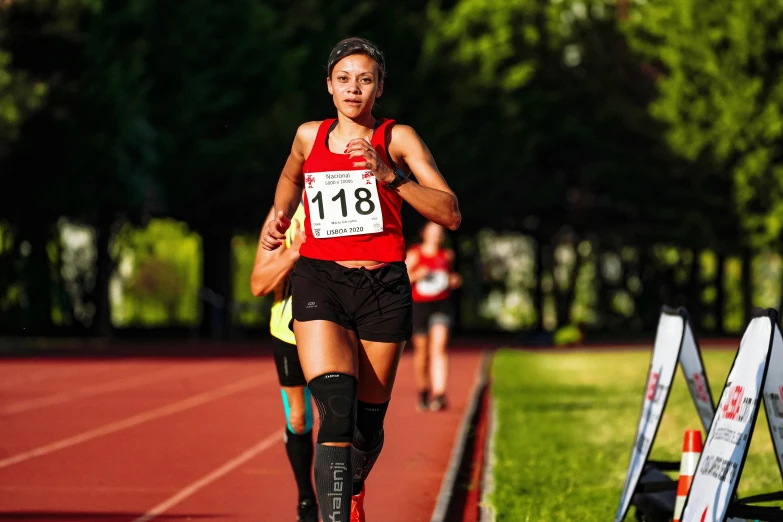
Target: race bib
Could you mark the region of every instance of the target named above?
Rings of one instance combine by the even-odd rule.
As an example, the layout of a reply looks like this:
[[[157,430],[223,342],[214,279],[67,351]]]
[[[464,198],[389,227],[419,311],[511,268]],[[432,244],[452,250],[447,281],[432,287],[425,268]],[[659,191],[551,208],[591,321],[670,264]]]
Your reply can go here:
[[[419,294],[423,296],[433,296],[441,293],[448,289],[449,283],[449,275],[447,271],[443,270],[437,270],[429,273],[424,277],[416,282],[416,289]]]
[[[305,191],[309,206],[309,216],[313,235],[317,238],[324,238],[376,233],[383,232],[383,220],[375,176],[369,171],[353,170],[310,173],[305,174]]]

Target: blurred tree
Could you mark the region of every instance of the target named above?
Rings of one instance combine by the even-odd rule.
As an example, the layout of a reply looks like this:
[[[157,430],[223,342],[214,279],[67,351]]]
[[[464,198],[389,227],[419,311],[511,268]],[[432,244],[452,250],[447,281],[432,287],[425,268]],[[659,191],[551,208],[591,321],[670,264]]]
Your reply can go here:
[[[440,115],[443,140],[464,153],[445,156],[455,159],[454,169],[490,172],[501,182],[489,184],[480,176],[460,178],[468,187],[488,196],[466,210],[481,214],[508,216],[522,228],[530,215],[529,228],[543,228],[554,234],[565,224],[576,230],[648,242],[654,240],[713,242],[723,241],[720,224],[707,219],[718,211],[715,201],[694,198],[689,172],[661,139],[664,128],[648,116],[647,107],[656,95],[652,78],[624,50],[625,38],[617,26],[612,2],[568,0],[557,2],[534,0],[495,1],[461,0],[450,10],[430,10],[433,30],[429,32],[425,50],[433,71],[442,63],[450,81],[442,82],[450,91],[446,99],[461,109],[477,109],[477,120],[459,110]],[[485,122],[480,132],[467,131],[476,120]]]
[[[783,229],[783,175],[779,145],[783,130],[781,74],[783,70],[783,5],[756,0],[740,3],[687,0],[681,2],[664,4],[645,3],[634,7],[629,16],[628,32],[633,49],[656,63],[661,71],[658,87],[659,95],[651,107],[652,116],[667,125],[666,139],[672,149],[705,171],[703,182],[708,183],[727,176],[733,178],[736,202],[743,222],[756,244],[779,240]]]
[[[23,127],[20,138],[5,166],[17,181],[18,191],[28,197],[9,194],[2,206],[19,230],[19,237],[32,244],[26,279],[37,330],[51,318],[51,279],[46,244],[54,234],[55,223],[62,215],[94,227],[97,257],[95,280],[87,282],[82,292],[95,311],[85,323],[94,333],[110,336],[109,279],[114,266],[109,253],[109,242],[117,219],[137,220],[155,204],[153,176],[155,163],[154,132],[146,120],[144,55],[146,47],[139,35],[146,20],[145,0],[105,4],[100,0],[23,0],[12,3],[4,20],[7,37],[3,44],[14,57],[14,66],[47,87],[47,94],[39,109]]]
[[[25,252],[17,260],[21,299],[17,304],[24,312],[16,326],[37,334],[46,334],[52,326],[52,293],[60,284],[57,270],[52,270],[47,248],[55,233],[55,222],[64,210],[62,202],[68,200],[70,183],[80,186],[79,179],[71,179],[65,165],[65,136],[75,94],[76,79],[78,75],[78,57],[82,39],[81,26],[85,6],[81,0],[23,0],[0,3],[0,85],[0,107],[0,170],[5,190],[0,191],[0,217],[5,217],[12,225],[17,248],[24,247]]]
[[[159,306],[164,311],[163,320],[168,324],[172,324],[176,321],[177,309],[184,285],[175,265],[165,260],[153,257],[138,267],[134,278],[128,289],[141,299]]]
[[[47,92],[47,85],[40,81],[33,80],[23,71],[15,70],[13,66],[12,55],[3,49],[4,45],[0,49],[0,158],[4,158],[9,153],[11,145],[15,142],[18,137],[20,127],[24,122],[28,115],[39,108]],[[0,45],[6,42],[8,29],[2,22],[6,17],[10,4],[0,3],[0,15]]]
[[[473,203],[465,208],[465,222],[495,220],[495,226],[524,230],[536,238],[539,251],[538,282],[555,269],[554,247],[564,240],[572,247],[586,239],[594,243],[598,260],[604,252],[616,252],[628,244],[649,258],[649,246],[657,242],[707,247],[736,245],[737,233],[725,205],[730,194],[728,182],[702,187],[703,176],[692,176],[687,164],[670,151],[662,136],[665,128],[650,117],[646,108],[655,96],[653,78],[625,49],[625,38],[616,21],[614,2],[567,0],[556,2],[541,0],[460,0],[445,8],[433,3],[428,14],[433,27],[426,40],[424,65],[446,80],[435,84],[436,96],[455,110],[432,117],[429,125],[440,132],[434,147],[461,151],[444,157],[449,169],[469,173],[459,177],[458,191],[473,194]],[[561,275],[562,284],[555,285],[560,321],[568,320],[580,263],[572,263],[570,275]],[[637,312],[653,322],[662,301],[653,286],[637,297]],[[602,278],[598,285],[604,315],[611,314],[613,295],[621,290]],[[537,290],[538,309],[543,305],[542,290]],[[485,172],[493,173],[489,184]]]
[[[294,121],[302,94],[295,86],[302,84],[302,62],[307,54],[306,46],[296,43],[303,21],[283,7],[270,2],[231,0],[219,3],[198,0],[194,3],[152,2],[146,16],[151,22],[144,30],[148,54],[145,61],[149,74],[150,121],[157,134],[157,174],[161,184],[161,205],[166,214],[189,223],[203,237],[203,297],[202,334],[220,338],[228,332],[232,304],[231,241],[236,229],[258,226],[272,200],[277,175],[283,163],[296,127]]]
[[[201,238],[191,231],[186,224],[169,219],[151,219],[146,227],[123,226],[112,242],[112,257],[117,260],[118,266],[112,277],[112,316],[114,324],[120,327],[183,326],[193,329],[198,326],[200,309],[198,296],[201,276]]]
[[[651,106],[651,114],[666,125],[666,138],[670,147],[693,165],[691,172],[700,192],[717,184],[732,187],[735,212],[725,212],[741,223],[744,233],[741,241],[744,307],[747,315],[752,303],[751,255],[748,248],[780,243],[783,226],[783,167],[780,144],[783,133],[783,5],[757,0],[739,3],[687,0],[682,2],[637,4],[629,13],[627,32],[633,49],[653,62],[661,72],[658,87],[659,96]]]
[[[233,323],[239,327],[263,328],[268,325],[273,296],[269,295],[259,299],[252,294],[249,283],[254,265],[258,242],[258,234],[234,236],[232,243],[232,263],[234,308],[232,312]]]

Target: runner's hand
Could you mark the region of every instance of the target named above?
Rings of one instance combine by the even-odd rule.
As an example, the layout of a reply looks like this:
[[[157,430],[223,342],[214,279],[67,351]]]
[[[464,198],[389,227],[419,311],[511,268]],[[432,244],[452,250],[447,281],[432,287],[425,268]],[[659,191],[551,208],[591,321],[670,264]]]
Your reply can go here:
[[[451,273],[449,276],[449,288],[451,289],[455,289],[459,288],[462,284],[462,278],[460,274],[456,273]]]
[[[426,277],[431,272],[429,268],[423,265],[420,265],[413,269],[410,275],[410,279],[413,281],[417,281],[422,279]]]
[[[285,234],[291,224],[290,219],[284,215],[280,210],[277,214],[277,218],[269,221],[264,228],[264,232],[261,238],[261,243],[266,250],[274,250],[280,247],[283,243],[285,238]]]
[[[349,154],[350,158],[360,160],[353,162],[353,166],[370,170],[379,182],[390,183],[394,181],[395,175],[391,168],[382,160],[373,146],[366,138],[357,138],[349,142],[345,152]]]

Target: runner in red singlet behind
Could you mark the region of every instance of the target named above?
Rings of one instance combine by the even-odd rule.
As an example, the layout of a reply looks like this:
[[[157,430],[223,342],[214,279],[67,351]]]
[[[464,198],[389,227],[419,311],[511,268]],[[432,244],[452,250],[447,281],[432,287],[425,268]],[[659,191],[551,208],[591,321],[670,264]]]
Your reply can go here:
[[[446,351],[453,315],[450,299],[452,289],[458,288],[462,281],[460,275],[452,271],[454,256],[453,251],[442,247],[445,238],[443,227],[435,223],[429,222],[421,230],[422,243],[409,249],[406,259],[408,272],[413,288],[412,295],[414,303],[413,316],[414,374],[419,395],[416,409],[438,411],[446,408],[446,400],[445,396],[447,384],[448,362]],[[433,394],[430,401],[430,390]]]
[[[372,113],[374,102],[383,92],[385,65],[381,51],[370,41],[353,37],[337,43],[327,63],[327,87],[337,110],[337,118],[300,125],[275,193],[275,216],[265,227],[260,241],[270,251],[280,246],[304,191],[306,239],[291,277],[293,306],[292,324],[302,368],[321,420],[316,443],[314,468],[317,498],[324,522],[364,522],[365,481],[384,444],[383,425],[402,349],[412,334],[412,306],[411,287],[404,261],[406,252],[400,213],[403,199],[426,218],[455,231],[461,220],[457,199],[441,175],[426,145],[412,128],[387,119],[376,119]],[[415,173],[417,183],[408,178],[409,172]],[[405,520],[407,515],[401,512],[398,519]]]

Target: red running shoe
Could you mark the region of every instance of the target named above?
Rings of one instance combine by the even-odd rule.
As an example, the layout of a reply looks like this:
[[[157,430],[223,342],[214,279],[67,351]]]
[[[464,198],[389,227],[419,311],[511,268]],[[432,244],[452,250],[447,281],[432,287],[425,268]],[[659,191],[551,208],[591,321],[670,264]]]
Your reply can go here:
[[[351,507],[350,522],[365,522],[365,515],[363,505],[366,489],[366,485],[363,485],[361,492],[359,494],[352,496]]]

